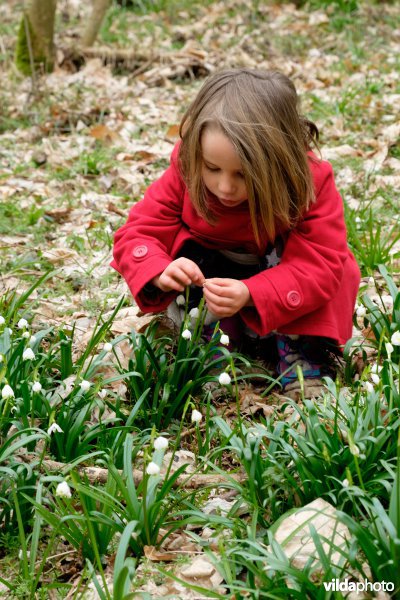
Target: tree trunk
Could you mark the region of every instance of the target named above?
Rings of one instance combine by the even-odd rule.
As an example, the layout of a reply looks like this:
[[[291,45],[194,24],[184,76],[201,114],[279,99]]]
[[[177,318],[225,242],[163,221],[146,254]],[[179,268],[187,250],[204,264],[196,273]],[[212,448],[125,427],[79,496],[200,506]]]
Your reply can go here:
[[[84,48],[93,45],[101,26],[101,24],[109,6],[110,6],[112,0],[93,0],[92,12],[89,18],[81,39],[81,44]]]
[[[24,7],[24,14],[20,26],[17,43],[16,54],[16,64],[20,71],[27,75],[33,75],[36,70],[47,72],[53,71],[55,56],[54,39],[54,25],[57,0],[25,0]]]

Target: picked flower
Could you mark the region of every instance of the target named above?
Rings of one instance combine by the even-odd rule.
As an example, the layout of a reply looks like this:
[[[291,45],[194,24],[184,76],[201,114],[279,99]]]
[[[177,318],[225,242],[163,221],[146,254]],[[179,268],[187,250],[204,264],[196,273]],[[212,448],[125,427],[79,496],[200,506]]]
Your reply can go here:
[[[71,498],[72,496],[71,490],[70,487],[66,481],[63,481],[57,485],[55,495],[59,497],[66,498]]]
[[[224,385],[227,386],[231,383],[231,379],[230,375],[226,372],[222,372],[224,373],[221,373],[218,379],[220,385]]]
[[[106,352],[111,352],[113,347],[111,343],[108,342],[104,344],[103,349]]]
[[[192,422],[197,424],[200,423],[203,417],[202,413],[196,409],[192,410],[191,419]]]
[[[183,339],[190,340],[192,336],[192,334],[190,330],[189,329],[185,329],[184,331],[183,329],[182,335],[181,333]]]
[[[30,348],[26,348],[23,353],[22,358],[25,361],[29,360],[33,360],[35,359],[35,355],[32,349]]]
[[[157,450],[164,450],[168,447],[168,443],[169,443],[167,438],[162,436],[160,436],[156,438],[154,442],[154,449]]]
[[[400,346],[400,331],[395,331],[391,337],[391,344],[396,346]]]
[[[222,334],[220,338],[220,344],[225,345],[223,346],[228,346],[230,342],[229,336],[226,334]]]
[[[0,316],[0,326],[5,324],[5,320],[3,316],[1,314]]]
[[[26,319],[22,318],[18,321],[17,326],[20,329],[24,329],[28,327],[28,323]]]
[[[149,475],[158,475],[160,472],[160,467],[154,462],[152,461],[147,465],[146,472]]]
[[[82,380],[81,384],[80,382],[80,387],[83,392],[85,392],[89,390],[92,384],[88,381],[86,380]]]
[[[47,432],[50,436],[51,435],[54,433],[59,432],[59,433],[63,432],[62,428],[56,423],[54,423],[48,428]]]
[[[185,305],[186,299],[185,301],[185,297],[181,294],[177,296],[175,301],[178,306],[182,306]]]
[[[12,398],[16,397],[15,396],[13,389],[7,384],[3,387],[2,392],[2,398],[6,400]]]
[[[36,381],[35,381],[32,386],[32,390],[33,392],[38,393],[41,391],[42,391],[42,386],[40,382]]]

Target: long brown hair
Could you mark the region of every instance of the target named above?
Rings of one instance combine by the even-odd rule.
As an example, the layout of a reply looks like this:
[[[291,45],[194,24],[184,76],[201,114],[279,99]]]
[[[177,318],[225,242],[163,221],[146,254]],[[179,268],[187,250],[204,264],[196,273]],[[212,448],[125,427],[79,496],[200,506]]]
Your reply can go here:
[[[207,126],[219,128],[232,143],[240,159],[247,190],[250,215],[255,238],[260,247],[262,243],[259,224],[261,222],[269,239],[273,241],[279,229],[287,229],[294,226],[314,199],[314,188],[306,151],[317,145],[318,130],[315,124],[298,114],[298,98],[295,87],[291,80],[281,73],[240,68],[215,73],[208,78],[183,117],[180,128],[181,142],[179,154],[179,164],[193,203],[197,211],[210,223],[216,222],[207,200],[207,191],[201,177],[202,154],[201,149],[201,136]]]

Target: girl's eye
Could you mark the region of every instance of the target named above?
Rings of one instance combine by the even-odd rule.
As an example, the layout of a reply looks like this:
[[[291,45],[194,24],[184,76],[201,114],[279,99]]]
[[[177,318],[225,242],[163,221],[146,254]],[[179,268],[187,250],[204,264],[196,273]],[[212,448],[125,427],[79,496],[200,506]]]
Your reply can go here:
[[[220,170],[219,169],[218,167],[212,167],[208,165],[205,165],[206,169],[212,172],[216,172]]]

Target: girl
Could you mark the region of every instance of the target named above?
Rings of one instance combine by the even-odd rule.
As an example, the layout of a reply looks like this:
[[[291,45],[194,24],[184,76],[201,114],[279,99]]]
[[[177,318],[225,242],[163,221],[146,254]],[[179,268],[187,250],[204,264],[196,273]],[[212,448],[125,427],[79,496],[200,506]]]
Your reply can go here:
[[[202,295],[214,321],[220,320],[221,328],[236,341],[244,328],[255,336],[275,336],[278,353],[278,372],[282,375],[281,382],[287,395],[298,387],[296,366],[301,365],[305,380],[314,383],[324,374],[327,347],[336,351],[351,336],[353,311],[360,279],[359,268],[347,246],[342,201],[335,185],[331,166],[312,153],[318,138],[317,126],[298,114],[298,98],[293,83],[281,73],[242,68],[219,72],[209,77],[183,117],[180,129],[181,140],[173,150],[170,167],[147,191],[143,200],[132,207],[126,224],[116,232],[113,267],[123,275],[142,312],[158,312],[166,309],[187,285]]]

